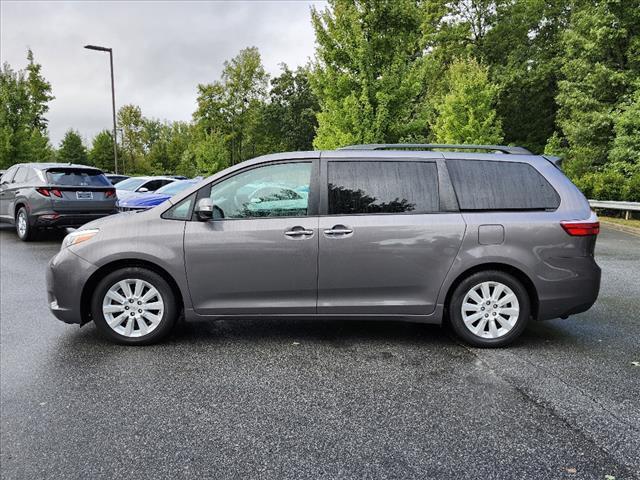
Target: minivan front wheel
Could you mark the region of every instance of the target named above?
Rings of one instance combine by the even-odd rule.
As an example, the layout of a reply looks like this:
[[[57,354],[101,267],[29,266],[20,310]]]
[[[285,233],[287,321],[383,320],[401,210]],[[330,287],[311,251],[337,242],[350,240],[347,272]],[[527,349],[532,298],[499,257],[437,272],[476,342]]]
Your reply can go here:
[[[461,282],[455,290],[451,298],[449,313],[452,328],[461,339],[472,345],[482,347],[497,347],[506,346],[517,338],[525,328],[530,315],[530,302],[528,294],[521,282],[511,275],[501,271],[484,271],[475,273]]]
[[[166,336],[174,326],[178,315],[175,296],[167,281],[156,272],[138,267],[131,267],[118,270],[107,275],[96,287],[92,301],[92,314],[97,328],[107,338],[118,343],[133,345],[144,345],[154,343]]]

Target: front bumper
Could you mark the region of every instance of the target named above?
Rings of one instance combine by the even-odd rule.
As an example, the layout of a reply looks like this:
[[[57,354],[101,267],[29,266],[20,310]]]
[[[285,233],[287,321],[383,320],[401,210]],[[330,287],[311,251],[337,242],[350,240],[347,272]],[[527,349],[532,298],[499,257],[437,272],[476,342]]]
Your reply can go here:
[[[49,262],[46,273],[47,296],[50,310],[58,319],[66,323],[77,324],[85,323],[82,318],[82,292],[87,281],[98,268],[76,255],[68,248],[64,248]]]
[[[34,217],[33,226],[38,227],[53,227],[57,228],[74,227],[79,227],[94,220],[96,220],[118,212],[114,210],[112,211],[87,213],[75,212],[55,212],[40,214]]]

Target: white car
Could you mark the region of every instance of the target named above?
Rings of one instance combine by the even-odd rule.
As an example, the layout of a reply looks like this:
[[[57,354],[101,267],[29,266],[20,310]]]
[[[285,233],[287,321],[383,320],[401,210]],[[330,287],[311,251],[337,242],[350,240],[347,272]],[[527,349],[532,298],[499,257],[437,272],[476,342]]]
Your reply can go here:
[[[116,184],[116,192],[118,200],[130,197],[137,194],[147,193],[151,193],[168,184],[176,181],[175,178],[159,176],[145,176],[143,177],[131,177]]]

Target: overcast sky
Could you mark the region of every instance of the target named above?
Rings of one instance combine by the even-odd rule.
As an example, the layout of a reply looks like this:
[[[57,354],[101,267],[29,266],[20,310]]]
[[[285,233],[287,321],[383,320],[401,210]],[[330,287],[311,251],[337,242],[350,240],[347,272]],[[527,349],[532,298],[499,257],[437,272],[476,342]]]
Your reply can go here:
[[[79,131],[87,143],[101,129],[112,127],[108,54],[82,49],[85,44],[103,45],[114,48],[114,66],[116,89],[116,108],[129,103],[140,105],[145,116],[168,120],[190,120],[195,107],[196,84],[211,82],[219,78],[223,62],[248,46],[258,46],[268,73],[277,74],[282,61],[293,67],[307,63],[314,51],[314,36],[310,21],[310,5],[323,6],[322,1],[275,1],[161,2],[152,1],[62,2],[16,2],[1,0],[0,5],[0,58],[17,70],[26,66],[26,49],[32,48],[37,62],[42,64],[44,77],[51,83],[56,99],[51,102],[48,115],[51,140],[57,147],[66,130],[73,128]]]

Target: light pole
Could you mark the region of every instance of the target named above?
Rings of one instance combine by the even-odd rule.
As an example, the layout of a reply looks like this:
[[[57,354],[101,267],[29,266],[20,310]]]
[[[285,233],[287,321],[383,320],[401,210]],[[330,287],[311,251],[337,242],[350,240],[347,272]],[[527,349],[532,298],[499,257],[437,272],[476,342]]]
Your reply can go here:
[[[113,134],[114,156],[115,174],[119,173],[118,172],[117,143],[116,120],[115,97],[114,79],[113,66],[113,56],[112,49],[110,48],[92,45],[85,45],[84,48],[91,50],[100,51],[109,53],[110,61],[111,82],[112,100],[113,126]]]

